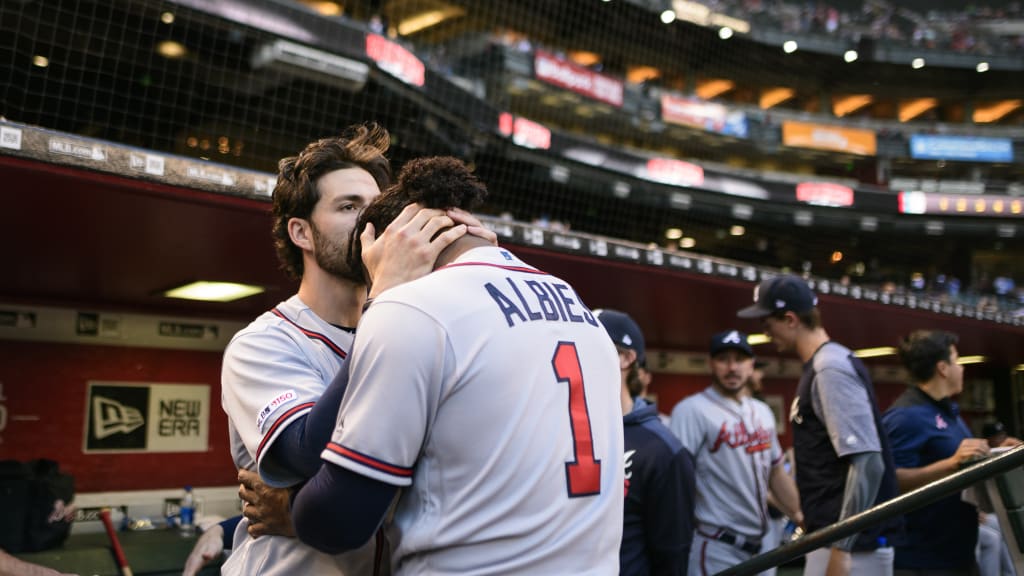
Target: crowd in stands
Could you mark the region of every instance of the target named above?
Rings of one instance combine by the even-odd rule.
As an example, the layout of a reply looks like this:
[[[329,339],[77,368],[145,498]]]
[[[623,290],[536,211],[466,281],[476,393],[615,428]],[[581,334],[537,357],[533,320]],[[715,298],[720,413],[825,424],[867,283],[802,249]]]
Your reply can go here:
[[[883,0],[864,0],[856,2],[833,0],[829,2],[791,2],[783,0],[698,0],[702,4],[715,11],[739,17],[751,18],[755,25],[771,26],[795,34],[815,34],[831,36],[857,42],[863,39],[872,39],[909,45],[929,49],[982,55],[1012,54],[1024,48],[1024,35],[998,35],[986,26],[996,21],[1024,19],[1024,11],[1020,2],[1012,2],[999,8],[970,4],[957,11],[928,10],[922,11],[903,6],[899,2]]]

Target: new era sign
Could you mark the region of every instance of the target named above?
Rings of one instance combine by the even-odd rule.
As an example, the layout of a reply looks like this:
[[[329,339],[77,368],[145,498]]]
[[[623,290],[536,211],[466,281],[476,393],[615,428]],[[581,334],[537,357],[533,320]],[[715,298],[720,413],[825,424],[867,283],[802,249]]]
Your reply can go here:
[[[86,406],[85,452],[186,452],[207,451],[209,422],[209,385],[198,385],[93,382],[89,384]]]

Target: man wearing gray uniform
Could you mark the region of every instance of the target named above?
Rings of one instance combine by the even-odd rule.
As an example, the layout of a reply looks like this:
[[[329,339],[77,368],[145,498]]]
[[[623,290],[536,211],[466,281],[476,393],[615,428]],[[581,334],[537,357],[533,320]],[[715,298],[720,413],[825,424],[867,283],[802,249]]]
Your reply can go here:
[[[801,519],[799,498],[793,481],[785,471],[772,411],[767,405],[746,393],[746,385],[753,371],[753,352],[744,333],[732,330],[716,334],[711,338],[710,357],[712,384],[704,390],[681,401],[672,412],[670,428],[694,457],[696,464],[696,528],[690,553],[688,573],[692,576],[713,574],[747,560],[759,553],[769,528],[766,496],[770,490],[787,513],[799,523]]]
[[[764,330],[780,352],[794,352],[805,365],[790,413],[794,434],[794,450],[798,485],[807,532],[821,529],[896,496],[895,470],[887,437],[881,433],[881,419],[870,378],[864,365],[846,347],[831,341],[822,324],[816,297],[803,278],[791,275],[782,275],[762,281],[754,290],[754,304],[737,312],[740,318],[760,318]],[[891,575],[893,563],[893,538],[899,534],[901,522],[892,521],[809,553],[806,558],[804,576],[849,574],[871,576]]]

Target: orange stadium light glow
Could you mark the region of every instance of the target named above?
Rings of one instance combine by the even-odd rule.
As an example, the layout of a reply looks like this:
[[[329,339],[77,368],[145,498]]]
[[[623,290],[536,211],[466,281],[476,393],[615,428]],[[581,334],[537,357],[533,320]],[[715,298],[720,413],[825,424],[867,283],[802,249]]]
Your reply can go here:
[[[994,103],[990,105],[976,108],[973,114],[973,121],[977,123],[989,123],[996,122],[1018,109],[1024,104],[1024,100],[1016,99],[1014,100],[1007,100]]]
[[[733,89],[736,85],[733,81],[722,79],[710,79],[708,80],[700,81],[697,86],[695,92],[701,99],[709,100],[721,95]]]
[[[900,122],[907,122],[914,119],[937,106],[939,101],[935,98],[921,98],[913,100],[900,102],[898,118]]]
[[[871,95],[863,94],[858,94],[835,98],[832,109],[836,117],[842,117],[856,112],[871,104],[874,100]]]
[[[766,89],[763,91],[759,100],[759,105],[761,109],[769,109],[782,103],[790,99],[795,95],[795,91],[791,88],[779,87]]]

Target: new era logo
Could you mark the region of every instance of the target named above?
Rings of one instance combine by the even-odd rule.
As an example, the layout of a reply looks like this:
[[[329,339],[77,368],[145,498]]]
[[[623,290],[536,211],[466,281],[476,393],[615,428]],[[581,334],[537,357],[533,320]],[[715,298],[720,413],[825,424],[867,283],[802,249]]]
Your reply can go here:
[[[139,410],[122,404],[114,400],[100,396],[93,396],[93,434],[96,439],[102,439],[117,433],[129,433],[144,425],[144,418]]]

